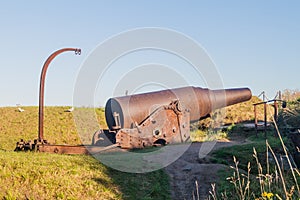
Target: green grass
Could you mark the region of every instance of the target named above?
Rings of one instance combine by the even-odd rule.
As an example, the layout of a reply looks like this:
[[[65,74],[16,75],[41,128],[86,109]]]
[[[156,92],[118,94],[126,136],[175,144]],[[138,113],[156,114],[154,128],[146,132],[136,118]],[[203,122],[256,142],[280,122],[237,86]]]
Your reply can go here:
[[[247,170],[247,166],[248,162],[254,162],[255,160],[253,157],[253,148],[255,148],[258,154],[262,159],[265,157],[266,153],[266,144],[265,139],[263,135],[259,135],[256,139],[256,136],[251,136],[246,139],[247,143],[245,144],[232,146],[230,147],[222,148],[214,152],[213,151],[212,157],[213,156],[215,160],[214,159],[215,162],[224,164],[231,165],[233,164],[233,154],[240,161],[239,165],[241,169],[246,170]],[[281,150],[282,148],[279,139],[272,136],[268,136],[267,139],[269,143],[272,147],[273,148],[277,150],[277,152]],[[257,166],[253,166],[253,172],[257,171]]]
[[[134,174],[126,173],[114,170],[105,166],[90,156],[76,155],[72,156],[68,155],[59,155],[36,153],[16,153],[11,151],[15,148],[15,143],[22,138],[26,140],[31,139],[36,139],[38,130],[38,107],[23,107],[26,112],[18,112],[16,107],[6,107],[0,109],[0,199],[119,199],[170,199],[168,178],[164,171],[161,170],[145,174]],[[78,135],[78,130],[84,133],[84,143],[89,144],[92,134],[100,127],[106,127],[103,109],[80,108],[78,112],[81,118],[77,121],[77,125],[89,125],[81,129],[75,126],[73,113],[63,112],[70,107],[45,107],[44,137],[51,143],[60,144],[81,144],[82,140]],[[235,155],[240,162],[239,167],[243,170],[247,170],[247,165],[248,161],[253,162],[253,147],[257,148],[258,154],[263,158],[266,148],[264,139],[251,137],[252,143],[219,150],[213,154],[215,162],[231,165],[233,164],[232,155]],[[253,108],[252,103],[258,101],[256,97],[249,102],[247,102],[226,108],[227,110],[224,123],[233,123],[253,120]],[[228,137],[226,132],[217,132],[218,134],[198,130],[191,133],[192,139],[195,141],[222,139]],[[97,118],[96,123],[89,122],[88,114],[93,113]],[[232,171],[222,171],[219,177],[228,177]],[[269,139],[270,144],[276,148],[279,142],[270,138]],[[208,124],[212,121],[208,120],[201,121],[199,127],[201,124]],[[140,161],[132,160],[128,157],[128,161],[133,164]],[[232,127],[241,134],[245,134],[242,130]],[[231,185],[227,183],[221,183],[221,187]],[[251,172],[257,171],[254,164]],[[152,149],[146,149],[141,151],[152,151]],[[229,133],[229,137],[232,136],[232,129]]]
[[[39,153],[8,152],[0,151],[0,198],[13,199],[168,199],[168,180],[166,176],[162,171],[158,171],[146,174],[133,174],[121,172],[108,168],[103,165],[96,160],[89,156],[79,155],[62,155]]]
[[[144,174],[138,174],[126,173],[111,169],[102,164],[91,156],[79,155],[61,155],[41,153],[25,152],[13,152],[16,143],[20,138],[27,139],[37,139],[38,123],[38,107],[23,107],[26,112],[18,112],[16,108],[12,107],[5,107],[0,109],[0,199],[130,199],[170,199],[168,178],[164,171],[161,170]],[[78,136],[73,117],[73,113],[63,112],[70,107],[46,107],[45,111],[44,134],[45,138],[52,143],[61,144],[81,144],[81,140]],[[100,126],[105,127],[103,109],[96,109],[95,113]],[[81,108],[80,112],[85,113],[93,111],[91,108]],[[86,123],[84,116],[79,123]],[[96,131],[87,129],[91,135]]]
[[[18,112],[16,107],[0,107],[0,149],[13,150],[17,141],[21,139],[30,140],[37,139],[38,135],[38,107],[23,107],[25,111],[23,112]],[[63,112],[70,107],[45,107],[44,115],[44,139],[47,139],[50,143],[63,144],[81,144],[81,140],[77,133],[77,131],[73,117],[73,113]],[[104,114],[103,109],[97,108],[95,111],[100,126],[105,127],[104,120]],[[90,108],[79,108],[83,111],[88,109],[94,111]],[[91,135],[97,130],[89,130],[89,132]]]
[[[261,186],[262,184],[266,191],[276,194],[283,198],[286,196],[282,188],[282,184],[278,172],[279,171],[274,161],[267,160],[266,151],[267,153],[266,139],[267,140],[273,151],[274,151],[278,154],[284,154],[279,138],[273,136],[269,132],[267,139],[262,133],[258,137],[252,136],[247,138],[248,143],[246,144],[223,148],[212,153],[213,158],[213,162],[224,164],[232,167],[218,172],[219,177],[223,177],[218,184],[218,195],[220,199],[227,199],[225,198],[221,198],[221,194],[226,193],[227,198],[232,199],[241,199],[241,197],[236,195],[240,187],[237,185],[232,184],[234,183],[238,183],[239,180],[245,184],[244,189],[246,188],[247,178],[249,178],[249,188],[251,199],[268,199],[262,197]],[[292,191],[295,186],[295,182],[292,177],[291,170],[284,169],[286,170],[281,170],[283,174],[288,192]],[[297,192],[291,192],[292,199],[298,199]],[[285,145],[289,148],[289,142],[288,138],[284,138]],[[259,164],[257,162],[254,156],[254,149],[255,149]],[[240,174],[240,179],[238,178],[236,169],[238,169]],[[296,176],[298,183],[300,180],[300,175]],[[261,184],[257,177],[261,177],[262,181]],[[246,174],[250,168],[250,175]],[[233,156],[238,160],[235,163]]]
[[[266,139],[264,133],[259,132],[257,138],[255,131],[239,125],[234,124],[227,129],[227,135],[229,139],[234,138],[239,138],[244,137],[247,143],[230,147],[219,149],[211,154],[211,162],[224,164],[227,168],[218,172],[218,176],[222,177],[215,187],[212,187],[212,192],[210,197],[213,199],[230,199],[234,200],[249,199],[269,200],[282,199],[300,199],[299,180],[300,182],[300,173],[298,169],[290,166],[286,161],[287,155],[291,156],[297,153],[295,146],[288,137],[289,133],[287,129],[282,128],[282,126],[293,127],[298,127],[299,115],[298,107],[294,106],[294,108],[289,108],[284,110],[280,110],[278,120],[278,124],[280,132],[276,132],[275,125],[267,128]],[[244,118],[240,118],[242,122],[249,120],[244,120],[249,117],[250,106],[239,104],[240,108],[236,111],[244,114]],[[227,108],[228,112],[225,119],[237,120],[236,113]],[[268,117],[272,115],[273,109],[269,107]],[[278,135],[282,135],[284,145],[282,145]],[[286,153],[283,146],[288,148],[288,153]],[[281,158],[283,158],[283,165]]]
[[[107,170],[103,165],[99,164],[91,158],[86,156],[75,156],[48,154],[36,153],[29,153],[1,152],[0,157],[1,164],[0,167],[0,196],[4,198],[9,197],[13,199],[73,199],[88,198],[92,199],[101,196],[105,199],[115,199],[121,197],[120,189],[113,182],[106,172]],[[99,184],[101,179],[101,184]]]

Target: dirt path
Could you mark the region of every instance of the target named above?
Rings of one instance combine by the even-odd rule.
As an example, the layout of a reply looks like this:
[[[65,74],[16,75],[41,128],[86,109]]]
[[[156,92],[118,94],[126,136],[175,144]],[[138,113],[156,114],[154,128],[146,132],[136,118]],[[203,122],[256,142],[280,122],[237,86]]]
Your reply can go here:
[[[219,178],[216,173],[220,170],[228,167],[228,166],[217,164],[210,163],[209,158],[209,153],[220,148],[225,147],[246,143],[246,141],[242,138],[237,138],[232,141],[228,141],[218,142],[214,144],[202,143],[192,143],[188,150],[176,161],[170,165],[165,168],[170,177],[171,188],[172,194],[172,199],[188,200],[193,199],[193,193],[196,194],[196,188],[195,181],[199,182],[198,183],[200,200],[208,199],[209,190],[211,190],[211,184],[218,182]],[[214,146],[211,152],[210,147]],[[209,147],[205,148],[205,145]],[[209,149],[206,152],[205,149]]]

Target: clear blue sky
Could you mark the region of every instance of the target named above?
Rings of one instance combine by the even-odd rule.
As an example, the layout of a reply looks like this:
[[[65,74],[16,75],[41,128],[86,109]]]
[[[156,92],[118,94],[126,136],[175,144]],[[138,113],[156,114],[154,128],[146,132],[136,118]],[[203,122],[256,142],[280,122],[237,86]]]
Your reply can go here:
[[[81,56],[75,56],[70,53],[62,54],[53,61],[48,71],[46,83],[45,105],[71,105],[74,85],[80,66],[89,53],[99,44],[111,36],[130,29],[144,27],[158,27],[172,29],[180,32],[192,38],[203,46],[215,63],[222,77],[225,87],[250,87],[254,95],[258,95],[261,91],[265,91],[268,96],[273,97],[278,90],[299,88],[300,50],[300,1],[174,1],[170,0],[162,1],[155,0],[149,1],[136,0],[128,1],[82,1],[77,0],[25,1],[16,1],[0,1],[0,24],[1,30],[0,47],[0,81],[0,106],[13,106],[18,103],[24,105],[38,105],[38,87],[41,68],[47,57],[56,50],[63,47],[80,47],[83,51]]]

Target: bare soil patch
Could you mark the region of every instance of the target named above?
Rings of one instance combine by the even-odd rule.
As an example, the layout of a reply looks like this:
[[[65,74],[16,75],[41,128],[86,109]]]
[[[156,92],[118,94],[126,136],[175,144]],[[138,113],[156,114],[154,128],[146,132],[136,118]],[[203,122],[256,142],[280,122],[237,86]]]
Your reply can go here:
[[[247,143],[243,137],[237,137],[229,141],[217,141],[214,145],[212,150],[208,152],[204,152],[203,147],[204,143],[192,143],[188,150],[176,161],[170,165],[165,168],[167,173],[170,177],[171,191],[172,199],[188,200],[193,199],[193,194],[197,195],[196,194],[196,188],[195,181],[199,182],[198,183],[198,188],[200,199],[207,199],[211,188],[211,183],[217,183],[219,179],[217,172],[222,169],[228,168],[228,166],[220,164],[211,163],[210,158],[211,152],[223,147],[227,147]]]

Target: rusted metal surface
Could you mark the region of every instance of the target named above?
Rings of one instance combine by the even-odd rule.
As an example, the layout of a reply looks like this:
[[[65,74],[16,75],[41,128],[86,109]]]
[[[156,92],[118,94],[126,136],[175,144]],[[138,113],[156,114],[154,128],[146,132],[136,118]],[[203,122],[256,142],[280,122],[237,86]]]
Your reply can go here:
[[[32,151],[49,153],[62,154],[94,154],[106,151],[110,151],[117,148],[119,146],[118,145],[111,143],[116,141],[110,141],[111,138],[106,138],[105,134],[104,135],[104,131],[98,131],[94,134],[97,135],[97,140],[92,139],[97,143],[90,145],[56,145],[51,144],[44,140],[42,142],[38,140],[37,139],[33,141],[29,140],[30,141],[24,141],[22,138],[19,142],[18,141],[16,146],[15,151]],[[106,134],[111,133],[107,136],[111,137],[113,136],[112,132],[106,132]],[[105,141],[104,138],[105,138],[107,139]]]
[[[96,131],[93,136],[92,140],[92,144],[90,145],[99,146],[108,146],[116,143],[116,136],[115,138],[116,133],[115,131],[111,131],[106,129],[101,129],[97,131]]]
[[[143,148],[148,146],[159,145],[163,145],[171,143],[180,143],[188,141],[190,137],[189,132],[190,127],[189,124],[190,120],[189,115],[189,111],[185,109],[180,111],[178,108],[178,100],[172,102],[168,105],[162,106],[157,109],[140,124],[133,128],[129,129],[124,128],[119,130],[116,135],[116,144],[122,148],[128,149],[137,148]]]
[[[40,82],[39,99],[39,120],[38,139],[40,142],[44,141],[43,124],[44,126],[44,90],[46,73],[50,63],[56,56],[64,52],[70,51],[74,51],[76,55],[80,55],[81,53],[81,49],[75,48],[65,48],[58,50],[53,53],[48,57],[43,66],[40,78]]]
[[[251,98],[251,91],[247,88],[219,90],[214,90],[192,87],[184,87],[175,89],[121,97],[112,98],[106,103],[105,114],[107,123],[109,128],[116,131],[116,143],[122,148],[143,148],[147,146],[175,143],[181,143],[189,140],[190,122],[196,121],[212,112],[213,110],[245,101]]]
[[[247,88],[230,89],[220,90],[212,90],[195,87],[183,87],[185,88],[180,88],[142,94],[112,98],[108,100],[105,109],[106,120],[110,130],[114,130],[114,128],[117,124],[121,128],[130,128],[134,127],[136,123],[139,124],[143,122],[151,113],[159,107],[168,104],[174,100],[178,100],[184,107],[190,111],[190,121],[193,122],[198,120],[202,117],[206,116],[211,112],[216,109],[242,102],[250,99],[252,95],[250,90]],[[116,122],[114,117],[115,113],[118,113],[120,122]]]
[[[39,145],[43,145],[49,143],[46,140],[42,141],[42,142],[36,139],[32,141],[33,140],[26,141],[22,139],[20,141],[16,143],[16,147],[14,151],[37,151]]]
[[[17,147],[16,145],[15,151],[32,151],[49,153],[62,154],[94,154],[106,151],[109,151],[117,147],[119,146],[117,144],[113,144],[106,146],[85,145],[53,145],[46,143],[42,143],[37,140],[33,141],[29,141],[25,142],[26,141],[22,140],[18,142],[17,143]]]
[[[41,152],[51,153],[60,154],[95,154],[106,151],[109,151],[119,146],[117,145],[112,145],[105,147],[98,146],[80,145],[73,146],[69,145],[52,145],[44,144],[46,145],[42,145],[38,146],[38,151]]]

